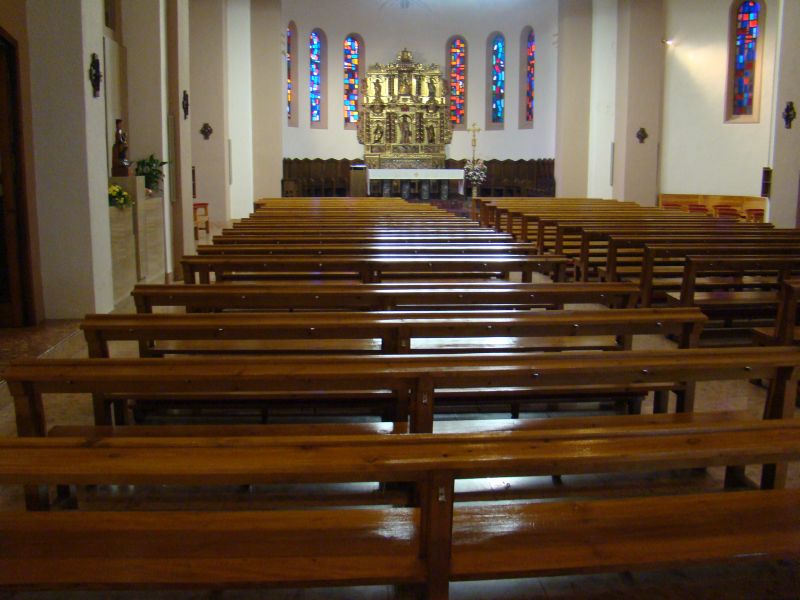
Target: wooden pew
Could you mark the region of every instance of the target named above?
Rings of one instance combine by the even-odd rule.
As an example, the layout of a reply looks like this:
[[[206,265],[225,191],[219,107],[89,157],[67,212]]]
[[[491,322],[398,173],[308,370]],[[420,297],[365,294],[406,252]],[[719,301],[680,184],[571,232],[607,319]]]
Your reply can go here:
[[[0,513],[4,542],[0,548],[0,588],[82,589],[343,585],[395,583],[416,585],[427,600],[447,600],[450,581],[657,568],[711,561],[736,561],[744,557],[795,558],[800,547],[800,491],[770,490],[538,502],[461,504],[454,501],[454,481],[464,478],[663,471],[673,469],[783,462],[800,458],[800,421],[788,420],[669,428],[604,427],[600,429],[435,435],[197,438],[61,438],[0,440],[0,482],[7,485],[219,485],[378,481],[415,483],[420,501],[412,506],[268,511],[69,511]],[[775,487],[768,476],[761,487]]]
[[[789,278],[800,269],[800,256],[687,256],[680,294],[671,292],[666,295],[669,305],[698,306],[712,319],[724,319],[730,330],[730,323],[736,319],[774,319],[779,301],[778,289],[782,281]],[[737,280],[745,276],[772,277],[772,282],[762,281],[762,291],[732,291],[726,288],[725,279],[731,280],[731,284],[735,289]],[[718,288],[708,291],[697,291],[699,279],[708,275],[721,278]]]
[[[492,254],[529,255],[538,255],[537,247],[531,244],[509,243],[472,243],[468,244],[444,243],[414,244],[409,243],[391,244],[372,242],[355,243],[277,244],[219,244],[215,243],[210,245],[200,244],[196,250],[198,255],[318,255],[350,255],[369,256],[385,254],[395,256],[418,255],[438,255],[442,254],[455,255],[463,254],[474,255]]]
[[[627,275],[622,276],[623,280],[639,283],[641,290],[640,304],[644,307],[652,306],[656,294],[680,289],[686,256],[691,255],[743,256],[766,255],[800,255],[800,240],[794,244],[765,243],[759,242],[757,246],[742,239],[743,243],[734,245],[721,244],[712,238],[708,243],[680,244],[646,244],[639,277]],[[735,287],[739,289],[758,288],[766,280],[762,277],[741,277],[735,284],[728,281],[729,289]],[[697,289],[716,285],[720,282],[713,278],[697,280]]]
[[[184,256],[181,260],[184,282],[188,284],[199,283],[210,283],[212,273],[216,282],[227,280],[247,280],[291,278],[296,275],[306,278],[337,274],[359,279],[364,283],[377,283],[386,275],[409,278],[435,274],[440,277],[450,274],[457,277],[474,276],[489,278],[518,271],[522,282],[530,282],[534,272],[550,275],[554,281],[563,281],[569,260],[565,257],[553,255],[531,255],[525,256],[503,255],[441,255],[429,256],[381,255],[370,257],[348,256],[288,256],[284,257],[268,256],[227,256]]]
[[[650,391],[670,390],[679,395],[679,411],[692,411],[694,406],[693,384],[698,381],[759,378],[772,381],[765,405],[765,417],[780,418],[792,415],[796,390],[796,368],[800,363],[800,348],[780,346],[760,348],[685,349],[662,351],[638,351],[548,353],[340,356],[334,361],[325,355],[255,357],[172,359],[97,359],[17,361],[7,370],[6,377],[15,405],[19,436],[44,435],[47,430],[43,395],[88,393],[94,395],[96,424],[111,424],[110,407],[115,398],[142,398],[175,402],[226,401],[262,404],[337,397],[337,392],[361,392],[367,403],[374,391],[392,392],[398,416],[409,415],[412,432],[431,432],[436,404],[450,399],[479,398],[483,407],[493,403],[508,405],[509,399],[534,398],[578,402],[604,394],[645,394]],[[374,400],[384,406],[387,400],[385,393]]]
[[[317,244],[361,244],[366,243],[389,244],[441,244],[446,243],[461,244],[506,243],[513,242],[513,238],[507,234],[503,234],[476,232],[467,234],[451,235],[442,234],[424,235],[411,234],[407,235],[385,234],[376,236],[354,233],[345,233],[324,235],[323,233],[308,236],[276,233],[272,234],[258,234],[248,235],[235,233],[231,230],[225,229],[222,234],[212,237],[212,244],[217,245],[241,244],[248,245],[252,244],[259,245],[300,244],[307,246]]]
[[[547,284],[487,283],[395,283],[351,285],[333,284],[254,284],[136,285],[132,293],[138,313],[151,313],[155,307],[183,307],[188,311],[265,310],[344,310],[352,311],[468,309],[472,310],[527,309],[538,307],[553,307],[576,303],[602,304],[619,308],[634,308],[639,291],[636,285],[628,283]]]
[[[632,348],[633,336],[652,334],[671,334],[680,339],[680,347],[694,347],[707,318],[697,308],[684,309],[639,309],[550,311],[436,312],[353,313],[343,312],[180,314],[105,314],[87,315],[81,323],[91,358],[109,358],[109,342],[137,341],[142,358],[173,355],[248,353],[380,352],[384,353],[494,351],[622,350]]]
[[[798,304],[800,297],[800,279],[783,280],[781,287],[778,312],[775,327],[759,327],[752,330],[754,343],[758,345],[795,345],[800,337],[800,331],[797,326]]]

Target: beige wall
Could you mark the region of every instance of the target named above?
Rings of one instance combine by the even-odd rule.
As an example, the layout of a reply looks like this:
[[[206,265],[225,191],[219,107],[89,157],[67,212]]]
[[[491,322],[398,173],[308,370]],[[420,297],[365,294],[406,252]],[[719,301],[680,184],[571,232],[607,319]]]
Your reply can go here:
[[[104,97],[94,98],[87,75],[91,54],[103,55],[103,0],[29,0],[27,4],[31,66],[31,90],[34,154],[43,287],[46,317],[51,318],[78,318],[89,312],[109,312],[113,307],[109,219],[108,215]]]
[[[253,194],[255,198],[280,196],[281,190],[283,147],[282,136],[286,114],[284,85],[275,85],[285,80],[280,42],[284,29],[281,19],[281,0],[251,0],[251,23],[253,135]]]
[[[44,319],[44,306],[40,271],[38,225],[36,205],[36,190],[34,172],[33,137],[30,64],[26,3],[19,0],[0,0],[0,26],[16,43],[19,63],[18,68],[20,89],[23,154],[21,166],[25,182],[25,191],[27,210],[25,217],[26,225],[29,235],[28,246],[29,262],[27,266],[31,281],[29,296],[32,303],[32,311],[35,321]]]
[[[584,0],[560,0],[559,5],[558,56],[558,73],[556,121],[555,164],[556,194],[560,196],[585,196],[587,192],[590,112],[592,29],[592,3]]]
[[[197,201],[209,203],[210,222],[215,225],[221,225],[230,219],[228,173],[226,88],[225,57],[226,5],[222,0],[193,0],[190,4],[190,69],[192,109],[193,113],[192,156],[196,171]],[[199,131],[204,123],[209,123],[213,130],[211,137],[206,141]]]
[[[615,199],[631,200],[647,206],[656,205],[658,190],[658,162],[661,137],[661,111],[664,65],[664,18],[662,0],[619,0],[617,72],[614,174],[613,186]],[[644,143],[639,142],[635,133],[643,127],[648,135]]]
[[[168,18],[168,54],[169,76],[168,85],[169,111],[173,118],[173,176],[175,183],[174,197],[175,201],[171,211],[173,227],[173,256],[177,257],[194,252],[191,167],[192,167],[192,109],[190,96],[190,107],[188,116],[184,118],[182,106],[183,90],[190,91],[189,0],[168,0],[167,10]]]
[[[795,120],[791,129],[786,129],[782,115],[787,101],[794,101],[795,111],[800,111],[800,44],[800,1],[783,2],[782,28],[780,34],[781,47],[779,53],[778,80],[775,96],[775,112],[772,155],[773,179],[771,201],[771,221],[782,227],[793,227],[797,224],[798,208],[800,201],[800,121]]]

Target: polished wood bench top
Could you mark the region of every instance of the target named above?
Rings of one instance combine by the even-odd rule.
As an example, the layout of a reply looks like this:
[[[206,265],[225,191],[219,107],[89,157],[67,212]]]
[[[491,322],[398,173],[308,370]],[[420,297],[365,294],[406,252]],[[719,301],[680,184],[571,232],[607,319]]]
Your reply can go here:
[[[308,343],[314,340],[360,340],[383,339],[383,351],[396,352],[472,349],[484,352],[493,348],[580,348],[585,346],[613,349],[622,348],[616,337],[644,334],[685,334],[687,345],[698,336],[706,318],[698,308],[674,309],[635,309],[528,312],[511,311],[475,312],[396,312],[350,313],[342,312],[187,314],[87,315],[80,325],[86,337],[91,357],[108,356],[108,341],[133,340],[150,343],[162,340],[206,340],[202,344],[191,346],[158,344],[146,349],[147,355],[176,352],[211,352],[246,351],[252,348],[246,345],[225,346],[224,341],[263,340],[301,340],[296,350],[315,351],[319,347]],[[504,338],[501,345],[485,338]],[[287,349],[285,345],[276,345],[275,350]],[[255,346],[265,351],[273,346]],[[331,347],[342,349],[340,344]]]
[[[245,437],[200,437],[114,438],[33,437],[0,439],[0,483],[7,484],[88,484],[111,483],[141,484],[170,483],[213,485],[250,483],[364,481],[421,481],[432,471],[444,471],[456,478],[497,476],[596,473],[630,470],[650,471],[669,468],[778,462],[800,458],[800,419],[780,419],[761,421],[730,421],[719,427],[709,426],[704,430],[654,432],[621,426],[590,430],[532,430],[467,434],[438,434]]]
[[[402,243],[398,244],[389,244],[372,242],[344,244],[335,243],[313,244],[217,244],[216,242],[212,245],[197,245],[197,251],[199,255],[310,255],[379,255],[383,254],[395,256],[416,255],[436,255],[445,254],[452,255],[465,254],[469,255],[484,254],[517,254],[522,255],[539,254],[534,244],[509,243],[477,243],[465,244],[461,243],[421,244]]]
[[[315,235],[271,234],[234,234],[228,230],[223,230],[223,234],[215,236],[211,239],[215,245],[247,244],[300,244],[305,245],[338,243],[417,244],[452,243],[456,244],[475,243],[508,243],[513,242],[513,238],[508,234],[488,233],[479,233],[452,235],[442,234],[422,235],[418,234],[400,235],[391,235],[387,234],[375,236],[343,233],[339,234]]]
[[[351,285],[333,284],[236,284],[224,285],[206,284],[184,285],[136,285],[132,293],[139,313],[152,312],[153,306],[182,306],[195,309],[217,310],[234,309],[284,310],[288,309],[337,310],[410,310],[452,308],[524,308],[571,303],[599,303],[608,305],[632,307],[639,292],[638,286],[630,283],[564,283],[530,284],[503,282],[437,283],[395,283]]]
[[[383,275],[391,273],[440,273],[461,272],[487,273],[521,271],[523,281],[530,281],[532,272],[562,273],[569,261],[566,257],[554,255],[530,255],[526,256],[489,254],[485,255],[439,255],[412,257],[406,255],[348,256],[280,256],[184,256],[181,261],[185,283],[208,283],[213,272],[218,280],[222,278],[248,278],[247,273],[297,273],[312,274],[345,272],[354,273],[365,283],[374,282]]]

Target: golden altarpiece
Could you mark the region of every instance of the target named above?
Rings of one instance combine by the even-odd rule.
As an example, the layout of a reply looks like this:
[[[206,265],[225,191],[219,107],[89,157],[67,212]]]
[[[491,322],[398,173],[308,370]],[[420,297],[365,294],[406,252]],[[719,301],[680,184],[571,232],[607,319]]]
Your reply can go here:
[[[364,145],[364,159],[367,167],[373,169],[413,169],[445,167],[445,145],[452,141],[452,127],[450,123],[445,84],[438,66],[415,63],[411,52],[404,48],[393,63],[373,65],[366,74],[364,92],[361,97],[361,106],[357,140]]]

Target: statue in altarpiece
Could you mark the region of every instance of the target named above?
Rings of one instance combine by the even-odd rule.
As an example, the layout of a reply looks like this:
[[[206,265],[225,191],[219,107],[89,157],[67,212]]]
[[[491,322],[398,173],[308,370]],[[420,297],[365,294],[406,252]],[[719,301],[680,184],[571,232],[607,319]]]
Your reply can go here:
[[[419,64],[413,61],[412,53],[405,49],[398,54],[397,61],[387,64],[374,64],[367,72],[361,100],[358,127],[358,141],[364,145],[364,157],[367,167],[375,169],[384,168],[404,169],[441,168],[445,167],[445,146],[452,140],[452,127],[450,122],[447,100],[443,93],[446,89],[439,66]]]

